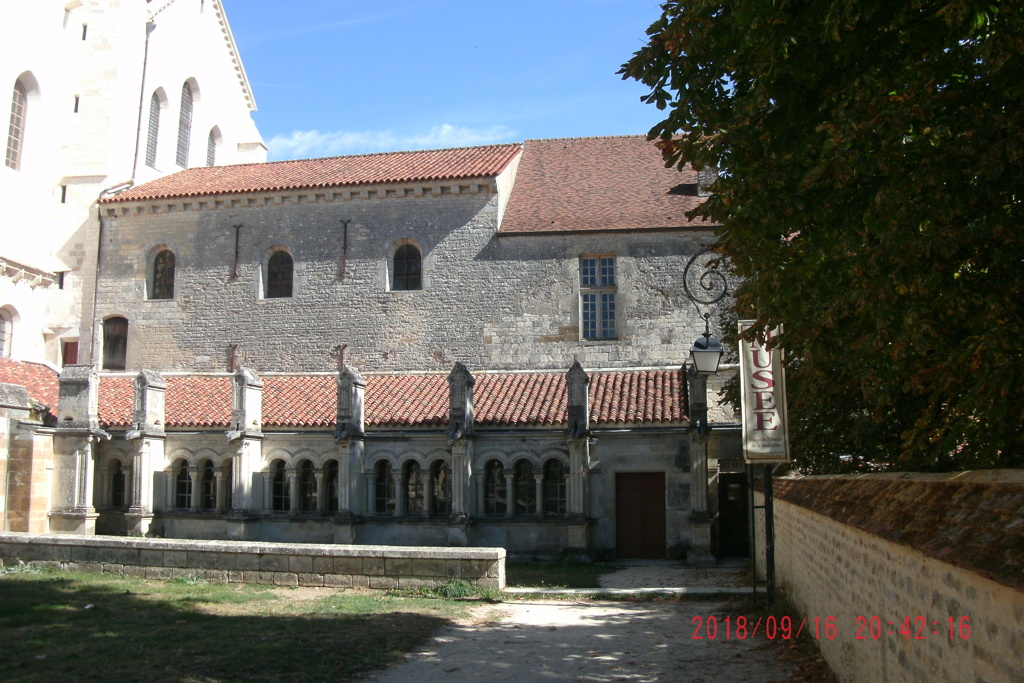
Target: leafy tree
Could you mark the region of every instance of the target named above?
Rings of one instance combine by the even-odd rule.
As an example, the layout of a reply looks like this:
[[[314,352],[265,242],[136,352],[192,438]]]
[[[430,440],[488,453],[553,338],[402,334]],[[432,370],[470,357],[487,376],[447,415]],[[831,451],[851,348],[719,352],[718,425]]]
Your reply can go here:
[[[1021,221],[1024,178],[1024,12],[1018,3],[995,0],[669,0],[648,32],[649,41],[621,70],[652,88],[644,99],[667,113],[649,134],[659,139],[667,164],[722,168],[711,197],[697,212],[720,224],[717,247],[744,280],[735,297],[739,314],[769,326],[785,323],[784,346],[794,360],[787,374],[794,451],[806,469],[829,472],[840,467],[840,453],[899,469],[947,470],[958,468],[1024,466],[1024,226]]]

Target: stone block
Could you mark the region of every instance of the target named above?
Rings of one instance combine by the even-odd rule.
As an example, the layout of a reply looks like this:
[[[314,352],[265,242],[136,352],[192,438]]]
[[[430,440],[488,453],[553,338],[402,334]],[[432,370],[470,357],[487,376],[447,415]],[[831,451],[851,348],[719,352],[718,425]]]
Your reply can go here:
[[[289,556],[288,566],[288,570],[293,573],[309,573],[313,571],[313,564],[312,557],[299,555]]]
[[[238,553],[235,557],[235,568],[242,571],[258,571],[260,568],[260,555],[253,553]]]
[[[330,574],[335,572],[334,558],[329,556],[314,556],[312,559],[312,571],[316,573],[325,574]]]
[[[399,581],[398,577],[380,576],[369,576],[369,588],[379,590],[393,590],[399,588]]]
[[[149,566],[158,567],[163,566],[164,551],[162,550],[148,549],[144,548],[140,549],[139,558],[139,564],[142,566]]]
[[[397,577],[413,575],[413,560],[405,558],[393,558],[389,557],[385,559],[385,575]]]
[[[136,578],[146,578],[147,567],[141,566],[135,566],[129,565],[123,567],[123,575]]]
[[[99,562],[99,548],[87,546],[73,546],[71,549],[71,561],[78,563],[94,563]]]
[[[102,573],[107,573],[116,574],[120,575],[123,574],[124,566],[120,564],[112,563],[101,563],[101,569]]]
[[[298,578],[296,574],[289,572],[274,572],[274,584],[284,586],[298,586]]]
[[[359,557],[334,557],[334,567],[333,571],[338,574],[363,574],[363,559]]]
[[[274,585],[275,572],[255,571],[245,571],[243,574],[245,583],[260,584],[267,584]]]
[[[297,573],[298,581],[298,585],[302,586],[317,587],[324,585],[324,577],[322,574],[312,573]]]
[[[171,579],[174,572],[172,568],[151,566],[152,567],[145,567],[145,578],[152,580],[167,580]]]
[[[445,560],[441,559],[414,559],[412,562],[412,575],[419,577],[442,577],[446,575],[445,566]]]
[[[362,569],[361,573],[367,576],[382,576],[386,575],[386,569],[384,557],[365,557],[362,561]]]
[[[285,555],[274,555],[264,554],[260,556],[260,570],[264,571],[279,572],[284,572],[289,570],[289,556]]]
[[[163,561],[163,565],[166,567],[188,567],[188,555],[186,551],[169,550],[164,552]]]
[[[323,585],[327,587],[348,588],[353,586],[353,578],[351,575],[335,574],[325,574],[323,577]]]
[[[72,547],[65,545],[56,545],[51,547],[52,551],[52,560],[60,562],[66,562],[71,561],[71,557]]]
[[[234,570],[227,572],[228,576],[228,583],[244,583],[244,574],[242,571]]]
[[[445,576],[449,578],[460,578],[463,576],[462,567],[462,561],[458,559],[447,559],[445,562]]]
[[[75,570],[78,571],[92,573],[102,573],[102,564],[97,562],[76,562],[75,565]]]

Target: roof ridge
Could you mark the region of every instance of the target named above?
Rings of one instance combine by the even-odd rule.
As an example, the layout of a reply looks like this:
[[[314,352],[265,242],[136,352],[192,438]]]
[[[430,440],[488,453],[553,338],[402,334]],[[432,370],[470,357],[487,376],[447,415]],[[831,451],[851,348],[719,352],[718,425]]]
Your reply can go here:
[[[528,138],[523,142],[542,142],[553,141],[576,140],[620,139],[633,138],[646,138],[646,134],[622,134],[618,135],[607,135],[585,136],[572,136],[566,137],[544,138],[532,139]]]
[[[229,168],[260,167],[318,161],[324,161],[338,159],[350,159],[412,154],[428,152],[440,152],[485,149],[517,146],[522,147],[523,142],[511,142],[509,143],[497,143],[486,145],[472,145],[453,147],[401,150],[396,150],[384,152],[369,152],[357,154],[345,154],[294,159],[283,159],[279,160],[238,164],[231,164],[223,166],[200,166],[182,170],[173,175],[206,169],[231,167]]]

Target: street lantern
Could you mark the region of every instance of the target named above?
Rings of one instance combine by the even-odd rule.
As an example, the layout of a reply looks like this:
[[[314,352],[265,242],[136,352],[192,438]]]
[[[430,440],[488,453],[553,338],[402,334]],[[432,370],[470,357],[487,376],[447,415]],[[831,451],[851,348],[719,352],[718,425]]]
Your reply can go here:
[[[704,315],[706,326],[705,332],[694,343],[690,350],[691,357],[695,371],[699,375],[713,375],[717,374],[720,361],[723,354],[723,348],[719,340],[711,336],[709,329],[709,320],[710,314],[706,313]]]

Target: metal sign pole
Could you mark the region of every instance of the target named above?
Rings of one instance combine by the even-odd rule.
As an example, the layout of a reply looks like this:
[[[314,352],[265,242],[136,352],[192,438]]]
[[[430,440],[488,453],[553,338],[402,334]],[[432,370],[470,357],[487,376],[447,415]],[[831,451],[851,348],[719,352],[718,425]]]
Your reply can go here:
[[[767,584],[766,595],[768,606],[772,605],[774,596],[775,580],[774,535],[773,502],[773,466],[765,463],[764,467],[765,485],[765,536],[766,568],[766,580]]]

